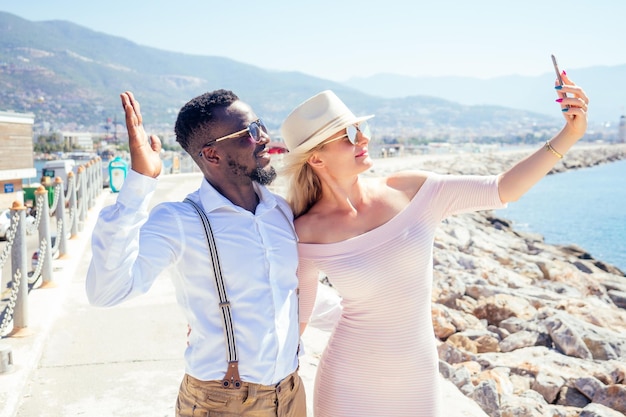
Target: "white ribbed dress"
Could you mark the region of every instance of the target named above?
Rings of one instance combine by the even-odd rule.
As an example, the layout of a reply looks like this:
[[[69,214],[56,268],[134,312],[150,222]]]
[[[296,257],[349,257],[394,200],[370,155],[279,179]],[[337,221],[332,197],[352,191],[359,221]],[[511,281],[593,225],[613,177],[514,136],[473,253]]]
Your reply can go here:
[[[438,361],[431,317],[432,257],[435,228],[444,217],[457,213],[504,207],[498,196],[496,176],[444,176],[430,173],[427,180],[405,209],[385,224],[362,235],[340,242],[328,244],[299,244],[300,321],[308,322],[313,308],[319,271],[323,271],[342,298],[343,312],[323,354],[317,371],[314,394],[314,417],[420,416],[434,417],[440,414],[440,395],[438,383]]]

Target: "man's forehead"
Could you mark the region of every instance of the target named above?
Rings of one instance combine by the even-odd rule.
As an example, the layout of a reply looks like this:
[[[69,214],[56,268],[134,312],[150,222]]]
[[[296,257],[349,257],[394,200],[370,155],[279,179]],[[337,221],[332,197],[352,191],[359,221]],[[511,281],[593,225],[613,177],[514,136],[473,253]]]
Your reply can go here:
[[[256,120],[254,113],[249,105],[240,101],[236,101],[229,105],[214,109],[213,114],[213,120],[212,124],[230,124],[237,123],[248,124],[250,120]]]
[[[223,114],[224,116],[237,118],[250,116],[255,117],[254,113],[250,105],[242,101],[238,100],[227,107],[222,108]]]

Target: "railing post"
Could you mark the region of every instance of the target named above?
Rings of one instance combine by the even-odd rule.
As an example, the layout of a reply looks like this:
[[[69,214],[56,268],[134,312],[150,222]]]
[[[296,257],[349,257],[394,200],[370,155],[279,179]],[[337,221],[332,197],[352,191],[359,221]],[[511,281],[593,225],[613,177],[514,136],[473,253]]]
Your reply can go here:
[[[0,344],[0,374],[7,372],[10,372],[13,368],[13,356],[12,351],[10,346],[4,344]]]
[[[95,158],[95,164],[96,182],[96,186],[95,190],[96,192],[96,196],[99,196],[101,194],[103,187],[103,170],[102,166],[103,162],[101,158],[99,156]]]
[[[26,229],[25,225],[26,217],[26,207],[19,201],[15,201],[12,206],[11,211],[12,216],[11,220],[14,221],[15,213],[19,215],[18,223],[11,252],[12,277],[15,283],[16,276],[19,278],[18,292],[13,314],[13,329],[9,334],[13,336],[25,336],[30,333],[26,330],[28,323],[28,282],[26,246]]]
[[[44,176],[42,179],[41,185],[45,187],[48,191],[52,190],[52,194],[51,196],[49,191],[48,196],[48,200],[46,200],[46,203],[50,209],[53,209],[52,205],[54,198],[54,190],[52,181],[52,177]]]
[[[88,209],[92,209],[95,205],[94,190],[94,164],[91,160],[86,163],[87,168],[86,173],[87,171],[87,180],[88,184],[87,189],[88,205]]]
[[[76,185],[76,179],[73,172],[69,172],[67,178],[68,176],[68,198],[69,200],[68,205],[70,221],[68,228],[70,232],[70,239],[75,239],[78,235],[78,223],[77,208]]]
[[[86,219],[87,210],[86,193],[85,168],[83,164],[77,168],[77,191],[78,209],[79,231],[82,231],[84,226],[84,222]]]
[[[68,245],[67,241],[68,229],[65,207],[65,194],[63,186],[63,182],[60,177],[56,177],[55,182],[55,193],[58,192],[58,196],[57,205],[55,211],[57,223],[57,237],[59,244],[59,258],[63,258],[67,253]]]
[[[92,177],[93,179],[92,186],[93,206],[91,207],[95,206],[96,199],[98,195],[98,186],[102,184],[100,183],[99,185],[98,180],[98,167],[97,160],[92,158],[91,162],[91,166],[93,173]]]
[[[44,186],[40,186],[35,192],[37,204],[37,216],[39,216],[39,227],[38,225],[40,254],[38,262],[43,262],[41,271],[42,277],[42,287],[47,286],[52,286],[53,279],[52,256],[53,246],[51,241],[50,222],[50,208],[48,204],[48,191]],[[41,241],[45,242],[45,251],[41,252]]]

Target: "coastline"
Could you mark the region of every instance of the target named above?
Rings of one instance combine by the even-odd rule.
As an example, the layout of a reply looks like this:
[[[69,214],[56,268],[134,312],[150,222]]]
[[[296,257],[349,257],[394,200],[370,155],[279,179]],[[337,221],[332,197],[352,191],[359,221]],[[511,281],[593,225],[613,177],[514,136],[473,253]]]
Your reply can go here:
[[[514,150],[502,149],[484,153],[473,153],[412,155],[395,158],[374,159],[374,165],[366,175],[371,176],[387,175],[392,172],[416,169],[436,172],[442,174],[463,174],[484,175],[497,174],[506,170],[519,160],[541,147],[537,146]],[[571,149],[562,160],[557,163],[547,175],[552,175],[571,170],[582,169],[617,161],[626,160],[626,144],[581,144]],[[614,273],[625,275],[626,270],[603,260],[598,260]],[[584,251],[577,242],[570,242],[566,244],[552,245],[557,248],[574,247],[579,251]],[[491,217],[497,218],[504,224],[510,225],[511,221],[502,215],[491,213]],[[537,235],[542,235],[537,232],[530,232]],[[586,256],[591,256],[587,252]]]
[[[480,153],[457,153],[410,155],[387,158],[373,158],[374,164],[368,175],[379,175],[390,172],[408,169],[420,169],[432,171],[444,174],[465,174],[486,175],[499,173],[507,169],[520,159],[541,148],[541,143],[522,149],[518,148],[512,149],[502,148]],[[626,159],[626,144],[577,144],[558,162],[548,175],[563,172],[567,170],[584,168]]]

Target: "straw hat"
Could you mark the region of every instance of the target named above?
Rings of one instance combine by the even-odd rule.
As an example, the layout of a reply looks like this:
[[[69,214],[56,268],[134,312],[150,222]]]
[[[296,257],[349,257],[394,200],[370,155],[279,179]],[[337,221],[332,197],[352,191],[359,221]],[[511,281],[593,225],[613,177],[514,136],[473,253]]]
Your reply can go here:
[[[340,99],[330,90],[326,90],[308,99],[295,108],[287,117],[281,127],[281,134],[290,153],[305,153],[333,135],[349,126],[374,117],[374,115],[356,117]]]

